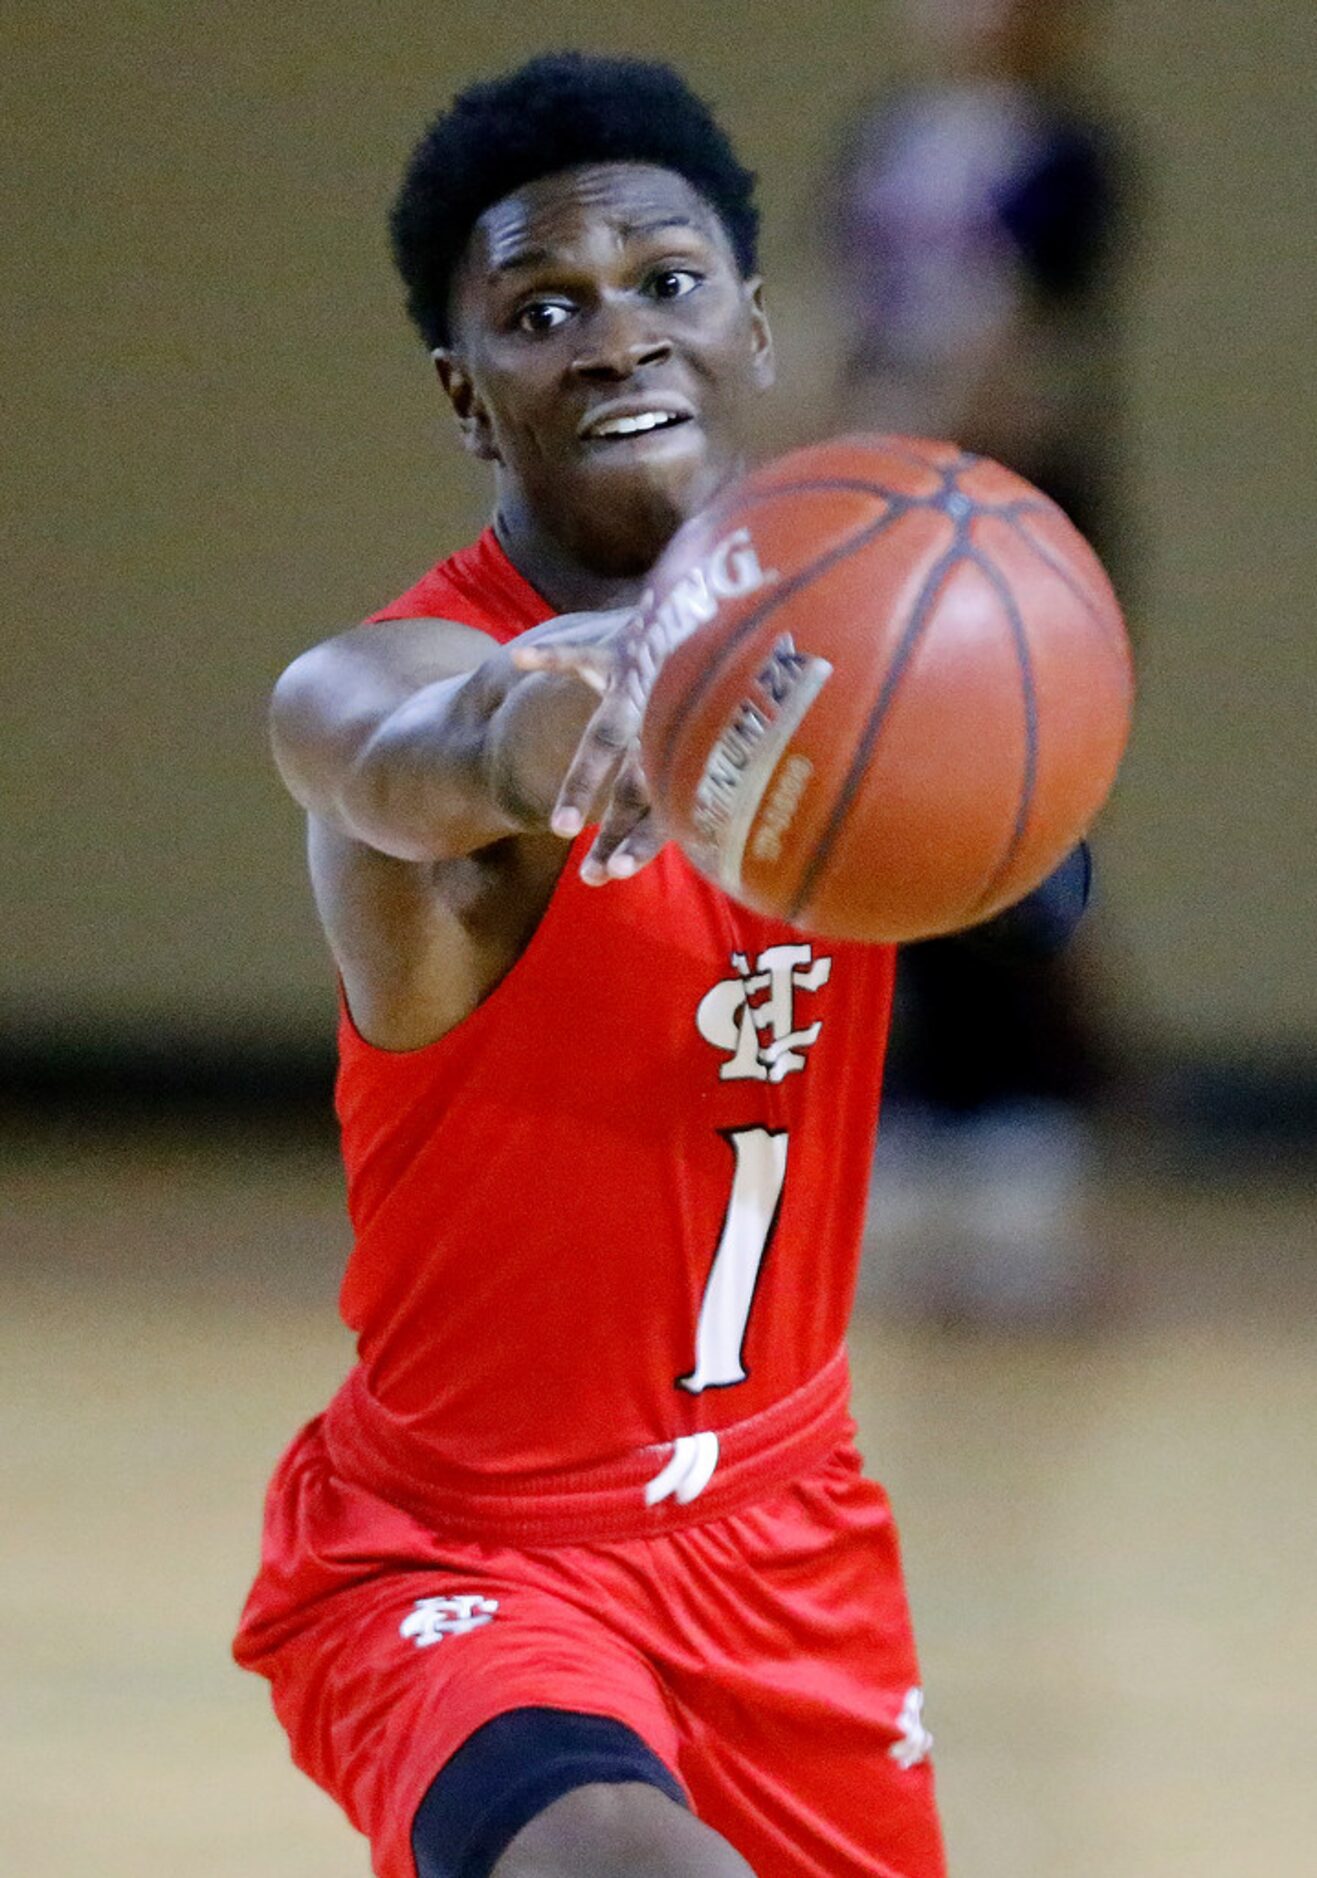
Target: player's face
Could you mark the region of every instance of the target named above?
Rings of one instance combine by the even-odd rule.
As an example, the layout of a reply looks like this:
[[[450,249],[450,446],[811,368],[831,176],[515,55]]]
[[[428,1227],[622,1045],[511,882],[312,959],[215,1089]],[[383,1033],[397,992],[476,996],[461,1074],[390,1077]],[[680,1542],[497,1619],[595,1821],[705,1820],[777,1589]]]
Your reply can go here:
[[[469,449],[497,464],[501,512],[520,512],[581,565],[601,574],[643,574],[683,520],[704,506],[741,464],[749,402],[773,380],[771,343],[757,282],[743,279],[718,216],[681,176],[646,164],[608,164],[565,171],[530,184],[489,209],[477,224],[454,286],[454,346],[437,361]]]

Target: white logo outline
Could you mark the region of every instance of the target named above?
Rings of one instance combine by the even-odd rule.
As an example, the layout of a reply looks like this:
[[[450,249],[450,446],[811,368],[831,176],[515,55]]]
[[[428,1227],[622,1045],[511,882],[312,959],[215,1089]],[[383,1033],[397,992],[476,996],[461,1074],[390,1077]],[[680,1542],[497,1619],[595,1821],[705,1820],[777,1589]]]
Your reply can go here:
[[[652,1507],[671,1497],[680,1505],[688,1504],[699,1496],[709,1484],[719,1461],[719,1438],[715,1431],[701,1431],[691,1435],[677,1437],[673,1443],[673,1453],[659,1473],[646,1485],[644,1496],[646,1505]]]
[[[412,1640],[418,1649],[426,1649],[451,1637],[467,1634],[493,1621],[499,1610],[499,1600],[473,1594],[460,1594],[416,1599],[411,1610],[401,1623],[399,1633],[402,1638]]]
[[[706,992],[697,1008],[695,1022],[700,1036],[715,1048],[730,1053],[719,1069],[719,1080],[754,1080],[777,1084],[807,1066],[806,1051],[819,1039],[823,1019],[797,1028],[795,1013],[795,993],[820,991],[829,981],[833,962],[829,956],[815,957],[810,944],[769,946],[757,956],[753,973],[744,952],[730,955],[735,976],[718,982]],[[752,1003],[758,993],[768,994]]]
[[[927,1760],[934,1744],[934,1738],[923,1722],[924,1694],[922,1688],[914,1686],[907,1691],[895,1723],[901,1738],[888,1746],[888,1757],[895,1761],[903,1771],[908,1771]]]

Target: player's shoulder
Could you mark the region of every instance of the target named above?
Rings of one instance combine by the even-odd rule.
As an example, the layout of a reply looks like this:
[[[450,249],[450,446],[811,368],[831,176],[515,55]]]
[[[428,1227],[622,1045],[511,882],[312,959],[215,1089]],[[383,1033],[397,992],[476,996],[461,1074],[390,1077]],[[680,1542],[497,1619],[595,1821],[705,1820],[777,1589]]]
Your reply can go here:
[[[474,628],[502,644],[553,616],[553,609],[510,562],[492,528],[486,528],[476,540],[437,563],[395,599],[367,616],[370,623],[437,618]]]
[[[434,565],[389,603],[373,611],[360,625],[321,641],[292,662],[275,686],[271,715],[276,758],[295,796],[306,802],[306,791],[296,785],[308,754],[315,768],[326,754],[350,742],[417,691],[437,681],[475,670],[500,646],[552,616],[552,609],[511,564],[490,527],[474,541]]]

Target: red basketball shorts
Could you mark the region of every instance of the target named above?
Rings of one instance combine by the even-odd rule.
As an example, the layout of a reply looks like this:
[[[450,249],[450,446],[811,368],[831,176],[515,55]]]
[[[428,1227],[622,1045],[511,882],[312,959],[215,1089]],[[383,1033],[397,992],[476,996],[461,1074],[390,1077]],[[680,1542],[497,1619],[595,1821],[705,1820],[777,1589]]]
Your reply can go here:
[[[945,1872],[897,1537],[885,1494],[865,1478],[848,1439],[802,1477],[734,1510],[646,1538],[526,1547],[439,1539],[415,1517],[333,1471],[319,1419],[304,1430],[282,1461],[269,1492],[263,1559],[234,1650],[240,1663],[267,1677],[297,1765],[332,1794],[371,1843],[378,1878],[416,1878],[409,1840],[413,1816],[434,1776],[479,1727],[512,1708],[549,1707],[611,1717],[630,1727],[675,1774],[696,1813],[742,1852],[760,1878],[942,1878]]]

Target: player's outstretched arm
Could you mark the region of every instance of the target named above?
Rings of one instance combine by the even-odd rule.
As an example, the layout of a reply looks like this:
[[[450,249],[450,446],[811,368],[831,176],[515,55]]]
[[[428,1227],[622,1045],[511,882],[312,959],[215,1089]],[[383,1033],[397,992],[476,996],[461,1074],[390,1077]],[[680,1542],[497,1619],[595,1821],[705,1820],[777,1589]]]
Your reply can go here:
[[[523,671],[489,635],[446,620],[418,619],[357,627],[314,648],[293,662],[275,687],[271,710],[272,741],[279,770],[294,797],[324,824],[389,856],[418,862],[456,858],[516,834],[546,829],[559,791],[599,699],[587,680],[569,671]],[[627,614],[566,615],[523,637],[548,642],[561,635],[598,639],[602,656]]]

